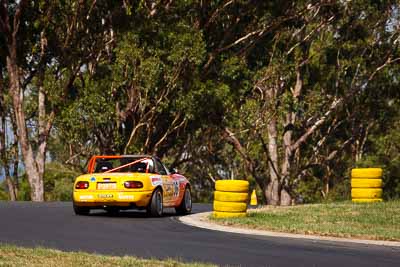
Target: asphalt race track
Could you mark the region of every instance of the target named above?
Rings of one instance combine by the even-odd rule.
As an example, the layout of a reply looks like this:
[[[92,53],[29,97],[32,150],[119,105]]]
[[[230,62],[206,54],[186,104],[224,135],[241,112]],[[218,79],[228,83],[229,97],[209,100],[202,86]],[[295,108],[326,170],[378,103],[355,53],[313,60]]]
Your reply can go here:
[[[167,210],[167,214],[161,218],[147,218],[143,212],[137,211],[122,212],[117,216],[111,217],[100,211],[90,216],[74,216],[71,203],[64,202],[44,203],[18,202],[19,203],[0,202],[0,243],[12,244],[29,247],[39,246],[59,249],[65,251],[83,251],[111,255],[131,255],[146,258],[171,258],[189,262],[191,261],[215,263],[221,265],[262,266],[395,266],[400,266],[400,248],[395,248],[344,243],[335,243],[283,238],[259,237],[205,230],[181,224],[177,219],[173,210]],[[210,205],[195,204],[194,212],[207,211],[211,209]]]

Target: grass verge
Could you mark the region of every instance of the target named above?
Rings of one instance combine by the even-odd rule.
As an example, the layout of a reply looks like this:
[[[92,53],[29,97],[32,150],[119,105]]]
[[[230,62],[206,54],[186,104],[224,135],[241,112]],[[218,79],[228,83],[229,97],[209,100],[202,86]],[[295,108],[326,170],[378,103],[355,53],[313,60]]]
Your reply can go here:
[[[87,266],[100,266],[105,267],[110,266],[146,266],[185,267],[208,267],[213,265],[198,263],[184,263],[170,259],[161,261],[153,259],[143,259],[127,256],[122,257],[108,256],[78,252],[63,252],[58,250],[41,248],[24,248],[6,245],[0,245],[0,266],[16,266],[20,267],[29,266],[48,266],[67,267],[78,266],[82,267]]]
[[[233,218],[221,219],[209,218],[214,222],[224,225],[235,226],[243,228],[265,230],[281,232],[350,238],[356,238],[376,240],[400,241],[400,200],[378,203],[358,203],[346,202],[323,204],[302,205],[287,207],[267,207],[248,211],[250,216],[243,218]]]

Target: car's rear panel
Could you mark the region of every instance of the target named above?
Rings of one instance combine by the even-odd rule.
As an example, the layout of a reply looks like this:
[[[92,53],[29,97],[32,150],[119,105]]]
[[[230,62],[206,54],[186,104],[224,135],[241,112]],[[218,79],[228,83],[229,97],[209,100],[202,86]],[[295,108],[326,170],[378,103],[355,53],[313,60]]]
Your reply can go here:
[[[152,183],[151,176],[150,174],[142,173],[97,173],[95,174],[88,174],[80,176],[76,179],[74,186],[74,191],[73,196],[75,205],[82,206],[89,206],[93,207],[98,206],[131,206],[144,207],[149,203],[153,191],[155,187]],[[129,184],[129,182],[135,182],[135,184],[142,184],[142,188],[126,188],[125,183]],[[87,188],[77,189],[77,183],[83,182],[87,185]]]

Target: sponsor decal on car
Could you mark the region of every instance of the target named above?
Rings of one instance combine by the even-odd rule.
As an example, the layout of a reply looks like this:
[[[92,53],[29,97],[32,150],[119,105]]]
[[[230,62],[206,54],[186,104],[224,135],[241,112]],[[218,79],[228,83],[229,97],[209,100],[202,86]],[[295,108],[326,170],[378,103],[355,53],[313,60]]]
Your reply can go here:
[[[163,181],[162,183],[162,177],[157,175],[158,176],[150,176],[151,184],[154,186],[162,185]]]
[[[79,195],[79,199],[84,200],[93,199],[93,196],[91,195],[81,195],[80,197]]]
[[[101,198],[113,198],[113,195],[111,194],[98,194],[98,197]]]
[[[118,194],[118,198],[124,200],[132,200],[135,198],[133,197],[135,196],[131,195]]]

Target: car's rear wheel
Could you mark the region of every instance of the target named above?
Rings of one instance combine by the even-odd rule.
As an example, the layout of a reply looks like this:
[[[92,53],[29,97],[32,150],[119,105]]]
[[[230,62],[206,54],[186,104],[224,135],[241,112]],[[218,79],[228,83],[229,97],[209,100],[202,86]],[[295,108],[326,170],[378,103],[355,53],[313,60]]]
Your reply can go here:
[[[184,195],[180,205],[179,206],[175,208],[177,214],[182,215],[188,214],[191,212],[192,208],[192,201],[190,189],[189,187],[186,187]]]
[[[88,215],[90,212],[90,208],[86,207],[76,206],[78,205],[73,204],[73,208],[76,215]]]
[[[163,213],[163,199],[162,190],[159,188],[157,188],[153,193],[151,200],[147,208],[147,213],[153,217],[161,217]]]

